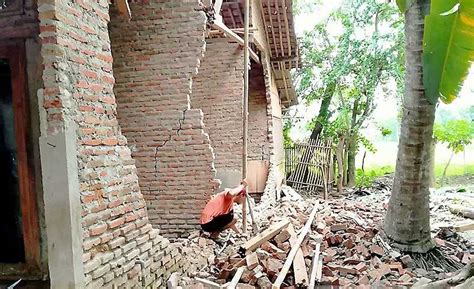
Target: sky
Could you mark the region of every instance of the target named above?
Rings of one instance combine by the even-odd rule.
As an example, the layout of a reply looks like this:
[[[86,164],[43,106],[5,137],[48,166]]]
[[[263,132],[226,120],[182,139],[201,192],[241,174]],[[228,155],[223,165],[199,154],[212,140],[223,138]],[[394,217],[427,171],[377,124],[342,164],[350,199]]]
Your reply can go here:
[[[312,29],[314,25],[323,21],[330,15],[330,13],[339,7],[343,1],[341,0],[322,0],[323,5],[311,12],[295,16],[295,29],[298,37],[302,36],[304,32]],[[387,107],[393,108],[398,107],[397,100],[392,97],[386,97],[381,93],[375,98],[378,105],[373,114],[372,121],[366,130],[367,137],[375,136],[378,132],[376,127],[376,123],[391,119],[396,118],[398,114],[398,109],[387,109]],[[291,132],[292,138],[297,139],[305,138],[310,134],[305,129],[305,124],[312,118],[319,108],[319,102],[313,102],[308,108],[304,104],[300,104],[290,109],[291,114],[296,116],[300,121]],[[474,66],[458,98],[452,103],[448,105],[440,102],[439,107],[452,112],[455,116],[460,107],[468,107],[474,105]],[[336,27],[329,27],[329,32],[336,33]]]

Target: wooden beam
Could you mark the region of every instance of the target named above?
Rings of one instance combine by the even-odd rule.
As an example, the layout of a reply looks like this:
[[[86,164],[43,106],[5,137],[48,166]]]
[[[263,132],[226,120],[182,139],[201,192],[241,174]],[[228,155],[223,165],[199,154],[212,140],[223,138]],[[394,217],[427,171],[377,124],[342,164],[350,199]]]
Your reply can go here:
[[[271,239],[275,236],[290,224],[290,220],[286,219],[274,224],[248,241],[241,247],[241,251],[245,252],[247,254],[251,252],[257,248],[263,243]]]
[[[240,280],[245,268],[243,267],[239,267],[241,268],[238,268],[230,283],[227,287],[229,289],[235,289]]]
[[[458,232],[463,232],[467,231],[474,230],[474,223],[468,223],[470,224],[466,224],[455,226],[454,229]]]
[[[239,45],[244,46],[244,40],[223,23],[219,21],[215,21],[212,25],[213,28],[218,30],[228,37],[231,38],[236,41]],[[258,55],[250,48],[248,48],[250,56],[255,62],[260,63],[260,61]]]
[[[313,208],[311,213],[304,227],[303,227],[297,240],[294,244],[288,255],[286,260],[275,281],[272,285],[272,289],[276,289],[280,288],[290,268],[298,250],[305,237],[310,229],[318,208],[316,204]]]
[[[293,268],[295,280],[295,283],[298,288],[302,287],[304,288],[308,286],[309,279],[303,254],[302,250],[299,246],[297,252],[293,261]],[[298,238],[293,226],[290,224],[287,229],[287,230],[290,235],[289,241],[292,247],[296,243]]]
[[[124,15],[127,19],[131,19],[131,13],[129,5],[127,0],[116,0],[116,2],[117,8],[120,14]]]
[[[216,0],[214,4],[214,9],[216,20],[221,21],[222,21],[222,16],[220,14],[223,0]]]
[[[250,7],[249,0],[244,0],[244,85],[243,102],[242,100],[243,108],[242,113],[243,135],[242,160],[242,179],[247,179],[247,169],[248,147],[248,114],[249,104],[248,106],[249,98],[249,49],[250,51],[249,42],[249,13]],[[243,218],[242,221],[243,225],[242,230],[244,234],[247,232],[247,196],[244,196],[244,199],[242,203],[242,214]]]
[[[309,285],[308,289],[314,289],[318,274],[318,269],[320,261],[320,243],[317,243],[315,248],[313,257],[312,262],[311,274],[310,278]]]

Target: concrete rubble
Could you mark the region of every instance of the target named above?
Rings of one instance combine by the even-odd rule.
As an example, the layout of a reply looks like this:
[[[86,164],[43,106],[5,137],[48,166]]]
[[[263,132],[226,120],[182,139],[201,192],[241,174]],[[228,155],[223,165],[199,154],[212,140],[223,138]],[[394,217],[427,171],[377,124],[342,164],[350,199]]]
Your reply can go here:
[[[361,196],[354,192],[347,195],[325,201],[313,198],[309,199],[300,198],[292,192],[273,205],[257,212],[257,219],[261,230],[270,230],[282,222],[288,221],[289,225],[280,229],[267,241],[261,242],[255,250],[242,250],[249,241],[244,237],[228,233],[222,237],[223,242],[217,243],[202,236],[199,232],[195,232],[188,238],[178,243],[178,248],[187,258],[193,268],[191,276],[180,276],[175,288],[229,288],[236,284],[237,288],[271,288],[277,277],[284,266],[295,239],[291,239],[291,225],[298,236],[308,218],[313,207],[317,205],[317,213],[300,247],[304,260],[303,266],[309,279],[297,284],[294,269],[296,260],[286,275],[280,288],[294,288],[307,287],[314,277],[317,285],[362,286],[411,286],[421,279],[438,280],[451,277],[459,269],[474,259],[474,248],[471,241],[464,238],[456,231],[454,226],[433,226],[434,241],[437,247],[448,260],[450,271],[440,267],[420,268],[411,256],[395,250],[379,235],[379,228],[382,222],[391,186],[383,181]],[[322,260],[322,265],[312,264],[318,260]],[[256,235],[249,232],[249,238]],[[316,270],[313,275],[311,268]]]

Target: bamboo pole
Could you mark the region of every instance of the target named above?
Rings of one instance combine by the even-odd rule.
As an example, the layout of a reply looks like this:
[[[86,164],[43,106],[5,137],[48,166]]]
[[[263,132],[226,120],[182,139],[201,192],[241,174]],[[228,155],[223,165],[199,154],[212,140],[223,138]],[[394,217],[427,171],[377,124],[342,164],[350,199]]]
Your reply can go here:
[[[243,143],[242,174],[242,178],[246,180],[247,174],[247,149],[248,127],[248,99],[249,69],[249,4],[249,0],[245,0],[244,7],[244,84],[243,107]],[[247,200],[244,200],[242,205],[243,223],[242,231],[245,233],[247,232]]]

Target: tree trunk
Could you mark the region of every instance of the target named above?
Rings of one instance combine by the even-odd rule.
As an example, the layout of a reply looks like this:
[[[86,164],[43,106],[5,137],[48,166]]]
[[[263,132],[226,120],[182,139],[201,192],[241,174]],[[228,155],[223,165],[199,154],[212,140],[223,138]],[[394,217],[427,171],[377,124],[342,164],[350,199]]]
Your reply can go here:
[[[383,228],[387,237],[393,241],[393,245],[404,251],[424,253],[433,247],[430,232],[429,187],[429,174],[430,146],[433,133],[433,127],[435,112],[435,105],[428,102],[423,86],[422,59],[424,20],[424,16],[429,13],[430,0],[414,0],[405,14],[406,56],[406,66],[405,93],[403,101],[403,113],[396,168],[392,192],[384,222]]]
[[[451,162],[454,155],[454,152],[452,152],[448,161],[443,171],[443,172],[440,183],[442,184],[440,185],[444,185],[446,175],[447,171],[448,168]]]
[[[349,144],[345,143],[343,155],[343,185],[346,186],[347,186],[348,182],[348,145]]]
[[[430,187],[435,187],[436,183],[435,166],[435,156],[436,142],[434,138],[431,138],[430,153],[429,172],[428,174],[429,178],[429,183]]]
[[[356,152],[357,140],[356,135],[352,135],[349,140],[347,151],[348,151],[347,162],[347,186],[352,187],[355,185],[355,176],[356,166],[355,162],[356,156]]]
[[[342,193],[343,187],[343,172],[344,172],[343,167],[343,163],[344,143],[344,138],[340,136],[339,141],[337,147],[336,155],[337,159],[337,189],[339,193]]]

